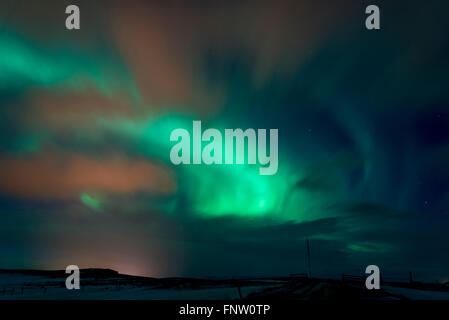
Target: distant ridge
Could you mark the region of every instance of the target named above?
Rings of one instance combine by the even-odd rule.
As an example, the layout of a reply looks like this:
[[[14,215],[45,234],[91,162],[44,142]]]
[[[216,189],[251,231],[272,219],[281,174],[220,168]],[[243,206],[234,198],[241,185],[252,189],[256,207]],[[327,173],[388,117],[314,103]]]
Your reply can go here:
[[[65,270],[48,270],[26,269],[0,269],[0,274],[19,274],[36,276],[57,277],[62,277],[66,276]],[[111,269],[93,268],[89,268],[85,269],[80,269],[80,273],[85,277],[106,278],[117,276],[120,274],[116,271]]]

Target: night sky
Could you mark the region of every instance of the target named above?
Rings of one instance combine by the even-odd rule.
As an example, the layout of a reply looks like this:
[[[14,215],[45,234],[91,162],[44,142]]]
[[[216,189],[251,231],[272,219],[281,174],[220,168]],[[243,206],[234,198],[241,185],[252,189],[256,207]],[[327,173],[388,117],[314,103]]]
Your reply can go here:
[[[160,277],[169,276],[226,277],[285,275],[307,271],[304,239],[310,239],[313,275],[319,277],[337,277],[342,273],[362,274],[368,264],[377,264],[386,276],[407,277],[412,270],[416,280],[449,280],[449,5],[448,1],[225,1],[220,4],[202,1],[179,2],[121,1],[26,1],[0,0],[0,268],[64,269],[68,266],[111,268],[123,273]],[[274,176],[259,175],[259,165],[198,165],[176,166],[170,162],[170,132],[177,128],[191,129],[193,120],[201,120],[204,128],[279,128],[279,170]],[[81,9],[81,30],[65,30],[65,6],[76,3]],[[381,29],[369,31],[365,28],[365,6],[377,3],[381,11]]]

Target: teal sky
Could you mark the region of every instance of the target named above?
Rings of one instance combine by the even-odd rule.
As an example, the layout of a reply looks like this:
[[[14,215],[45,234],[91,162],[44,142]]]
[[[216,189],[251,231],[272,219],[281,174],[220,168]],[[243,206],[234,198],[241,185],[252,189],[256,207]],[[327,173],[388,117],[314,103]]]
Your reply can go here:
[[[66,2],[48,0],[10,7],[11,1],[0,1],[0,268],[22,268],[63,269],[67,265],[113,268],[121,272],[154,276],[222,276],[281,275],[305,271],[305,239],[310,239],[315,275],[329,277],[344,273],[362,273],[367,264],[377,264],[387,274],[405,276],[412,270],[418,279],[442,280],[449,277],[448,243],[449,209],[449,100],[448,92],[449,7],[439,0],[418,5],[413,2],[381,3],[382,30],[369,31],[364,28],[365,10],[358,1],[345,0],[342,6],[330,1],[292,1],[247,3],[168,5],[138,1],[80,1],[82,30],[69,31],[64,28]],[[274,176],[259,175],[259,165],[173,165],[170,161],[170,133],[179,127],[191,131],[193,120],[201,120],[204,128],[279,129],[279,169]]]

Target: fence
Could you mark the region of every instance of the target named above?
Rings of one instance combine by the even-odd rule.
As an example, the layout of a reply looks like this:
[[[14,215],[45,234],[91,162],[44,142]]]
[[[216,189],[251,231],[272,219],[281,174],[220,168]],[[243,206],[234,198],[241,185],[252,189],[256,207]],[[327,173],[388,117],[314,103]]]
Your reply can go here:
[[[382,284],[393,283],[407,283],[412,284],[414,283],[412,274],[413,273],[409,272],[409,276],[408,278],[404,277],[386,277],[381,274],[380,275],[380,281]],[[368,275],[362,276],[356,275],[342,274],[341,277],[342,282],[348,281],[349,282],[365,282]]]

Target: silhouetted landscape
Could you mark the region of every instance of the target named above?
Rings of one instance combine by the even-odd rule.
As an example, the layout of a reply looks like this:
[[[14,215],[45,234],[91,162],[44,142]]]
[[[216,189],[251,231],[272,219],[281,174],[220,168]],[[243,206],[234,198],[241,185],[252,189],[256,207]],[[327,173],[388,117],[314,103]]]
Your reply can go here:
[[[0,270],[0,300],[21,299],[43,300],[52,299],[81,299],[85,300],[98,299],[112,300],[119,299],[179,300],[260,299],[337,300],[357,299],[368,300],[374,299],[387,300],[449,300],[449,284],[412,282],[414,283],[387,281],[383,282],[380,290],[366,290],[364,277],[346,275],[339,279],[325,279],[309,278],[303,274],[293,275],[286,277],[234,279],[162,278],[155,278],[127,275],[108,269],[82,269],[80,273],[81,277],[81,286],[79,290],[66,290],[65,282],[67,275],[64,270],[47,271],[37,270]]]

